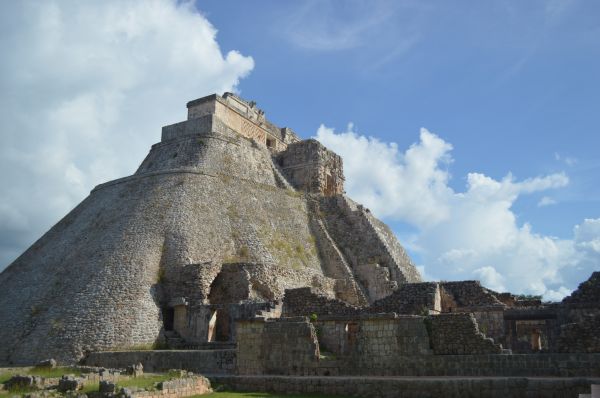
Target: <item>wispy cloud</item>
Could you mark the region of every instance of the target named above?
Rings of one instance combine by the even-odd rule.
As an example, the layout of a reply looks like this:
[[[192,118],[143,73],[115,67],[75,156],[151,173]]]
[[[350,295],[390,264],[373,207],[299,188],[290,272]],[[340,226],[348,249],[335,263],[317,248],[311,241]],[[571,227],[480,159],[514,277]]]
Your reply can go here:
[[[308,0],[297,5],[289,14],[278,22],[279,30],[290,43],[300,49],[322,53],[352,50],[361,51],[369,61],[364,63],[372,70],[376,69],[403,55],[417,45],[421,38],[420,15],[428,7],[419,2],[409,1],[378,1],[356,0],[340,2],[329,0],[320,1]]]
[[[546,196],[543,196],[539,201],[537,205],[538,207],[542,207],[556,204],[557,202],[556,200],[550,197]]]

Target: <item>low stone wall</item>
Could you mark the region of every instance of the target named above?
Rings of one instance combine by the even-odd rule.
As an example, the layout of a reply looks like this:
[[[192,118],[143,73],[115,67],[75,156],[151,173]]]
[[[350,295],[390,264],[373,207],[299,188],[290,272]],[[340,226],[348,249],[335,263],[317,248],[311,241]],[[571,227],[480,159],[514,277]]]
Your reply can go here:
[[[502,350],[502,346],[498,344],[494,343],[493,339],[487,337],[479,331],[477,323],[473,315],[466,313],[461,314],[457,313],[429,316],[426,320],[430,326],[430,339],[434,354],[440,355],[457,354],[499,354]]]
[[[357,376],[361,375],[382,376],[466,376],[491,377],[495,376],[504,377],[600,377],[600,354],[543,354],[524,354],[502,355],[497,354],[481,355],[422,355],[398,356],[385,363],[379,364],[374,358],[368,366],[361,367],[341,361],[320,361],[319,368],[315,369],[313,375],[348,375]]]
[[[531,376],[564,377],[585,376],[600,377],[600,354],[498,354],[500,347],[473,329],[469,333],[463,332],[456,343],[452,328],[459,329],[468,323],[472,326],[472,314],[455,314],[444,317],[438,315],[425,318],[442,320],[437,326],[438,340],[438,349],[446,355],[434,355],[429,348],[426,324],[423,317],[389,314],[365,315],[357,318],[331,317],[323,316],[312,324],[305,318],[282,319],[275,321],[254,320],[238,322],[237,375],[264,375],[268,374],[317,376],[360,375],[383,376]],[[471,337],[464,341],[465,334]]]
[[[223,350],[177,350],[169,351],[165,350],[145,351],[124,351],[98,352],[92,353],[84,360],[85,365],[112,368],[125,368],[133,364],[142,363],[145,371],[152,372],[166,371],[170,369],[183,369],[197,373],[220,374],[225,374],[232,373],[235,368],[235,363],[236,353],[234,349],[225,349]]]
[[[210,378],[214,382],[224,384],[229,388],[239,391],[256,391],[286,394],[318,393],[354,397],[384,398],[401,396],[405,398],[462,398],[466,397],[489,398],[524,397],[555,398],[576,397],[581,393],[589,393],[591,384],[600,383],[600,378],[528,378],[524,377],[504,378],[498,377],[484,378],[411,378],[355,377],[306,377],[272,376],[226,376]]]
[[[189,377],[171,380],[159,383],[157,390],[143,391],[138,391],[131,394],[131,398],[161,398],[165,397],[172,398],[186,397],[205,394],[212,392],[210,382],[206,377],[192,376],[194,377]]]

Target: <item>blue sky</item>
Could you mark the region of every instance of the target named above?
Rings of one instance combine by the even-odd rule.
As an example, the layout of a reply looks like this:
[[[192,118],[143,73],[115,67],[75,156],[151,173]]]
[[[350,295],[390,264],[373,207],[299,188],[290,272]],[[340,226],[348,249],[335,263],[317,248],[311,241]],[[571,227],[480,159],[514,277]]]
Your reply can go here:
[[[571,182],[568,190],[554,193],[561,205],[548,208],[537,208],[535,198],[523,198],[514,208],[542,232],[563,237],[570,235],[572,226],[585,217],[598,216],[599,191],[596,177],[600,161],[597,153],[600,119],[600,23],[600,6],[597,2],[555,1],[440,2],[372,1],[240,2],[198,1],[198,6],[219,31],[218,40],[224,50],[235,49],[252,56],[256,65],[251,75],[238,85],[242,94],[256,99],[276,122],[292,126],[304,137],[312,136],[320,123],[342,130],[351,121],[359,132],[406,147],[417,140],[419,127],[426,127],[454,145],[451,186],[461,189],[467,172],[478,171],[498,179],[510,171],[519,178],[559,171],[568,171]],[[575,164],[564,164],[565,159],[577,160]]]
[[[304,138],[316,137],[344,157],[349,195],[365,204],[391,225],[427,279],[480,279],[488,287],[560,299],[600,266],[599,110],[600,97],[600,3],[593,1],[449,1],[200,1],[189,3],[172,0],[83,2],[63,1],[4,3],[0,6],[0,48],[5,56],[0,68],[0,131],[5,145],[0,149],[0,166],[5,188],[0,194],[0,270],[4,267],[101,182],[132,173],[153,142],[159,141],[160,126],[185,119],[185,101],[215,92],[233,90],[258,103],[272,122],[291,127]]]

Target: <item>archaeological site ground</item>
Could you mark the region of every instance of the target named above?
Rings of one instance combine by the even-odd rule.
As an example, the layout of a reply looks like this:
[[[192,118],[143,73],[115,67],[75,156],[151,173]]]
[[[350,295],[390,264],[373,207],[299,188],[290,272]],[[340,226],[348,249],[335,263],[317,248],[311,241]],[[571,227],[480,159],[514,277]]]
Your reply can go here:
[[[600,384],[600,272],[594,273],[563,301],[551,303],[485,288],[477,281],[425,282],[390,229],[363,206],[345,195],[342,158],[315,140],[300,140],[291,128],[274,126],[256,105],[227,92],[188,102],[188,120],[162,128],[162,136],[133,175],[102,184],[0,274],[0,367],[5,367],[4,393],[26,388],[29,395],[82,394],[97,396],[182,397],[207,393],[218,384],[232,390],[370,397],[570,397],[590,393],[591,384]],[[54,361],[75,375],[60,378]],[[25,373],[15,377],[17,367],[39,364],[37,368],[22,368]]]

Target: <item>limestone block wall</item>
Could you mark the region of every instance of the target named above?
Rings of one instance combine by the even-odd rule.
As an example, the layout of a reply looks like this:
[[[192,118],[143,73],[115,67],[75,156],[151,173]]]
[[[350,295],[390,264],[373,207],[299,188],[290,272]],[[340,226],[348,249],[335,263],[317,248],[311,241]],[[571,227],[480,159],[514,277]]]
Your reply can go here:
[[[477,322],[480,331],[488,337],[493,338],[496,342],[500,343],[504,342],[506,332],[505,327],[504,314],[504,310],[495,306],[491,307],[485,307],[471,308],[471,312],[474,316]]]
[[[230,180],[234,177],[272,186],[278,186],[273,171],[273,163],[269,152],[266,148],[258,146],[234,133],[223,129],[217,129],[211,124],[206,131],[198,130],[193,133],[166,140],[153,146],[151,150],[138,169],[136,175],[152,172],[159,172],[183,170],[193,172],[200,172]],[[201,119],[182,123],[191,124]],[[214,119],[214,115],[205,117]]]
[[[142,363],[145,372],[163,372],[172,369],[183,369],[197,373],[216,374],[222,374],[233,373],[236,362],[236,352],[232,349],[226,349],[224,350],[183,350],[171,351],[167,350],[149,351],[118,351],[94,352],[89,354],[83,361],[85,365],[99,367],[124,369],[133,364]]]
[[[578,323],[570,323],[561,326],[560,335],[558,339],[558,352],[573,352],[596,353],[600,353],[600,314],[591,314],[584,317],[582,321]]]
[[[418,274],[410,262],[399,258],[400,245],[361,209],[357,214],[345,197],[340,213],[351,226],[334,226],[307,204],[306,196],[290,188],[278,173],[272,156],[282,150],[281,143],[293,146],[296,138],[290,129],[277,130],[252,103],[225,94],[189,103],[190,120],[163,128],[162,141],[154,146],[135,174],[97,186],[90,195],[0,274],[0,364],[30,364],[52,356],[64,364],[77,361],[89,352],[138,348],[148,349],[161,342],[173,308],[177,307],[177,328],[188,337],[200,341],[206,330],[206,317],[211,317],[211,290],[219,305],[233,304],[217,298],[219,288],[228,299],[262,303],[280,299],[287,288],[309,287],[327,298],[339,297],[358,304],[366,304],[366,295],[358,277],[374,287],[370,291],[377,296],[387,294],[400,282],[414,280]],[[343,179],[341,159],[315,142],[308,142],[308,160],[317,160],[315,183],[323,194],[339,193]],[[346,264],[350,270],[339,273],[324,258],[327,244],[341,253],[339,264]],[[273,148],[259,143],[255,132],[281,135]],[[317,235],[310,221],[320,217],[324,229]],[[234,264],[235,272],[223,272],[223,264]],[[376,263],[381,268],[373,274],[371,265]],[[352,311],[354,306],[331,304]],[[217,281],[229,280],[219,287],[213,284]],[[229,281],[237,286],[224,290]],[[324,238],[327,242],[320,246],[317,240]]]
[[[436,313],[440,312],[440,300],[438,283],[432,282],[423,282],[419,283],[402,284],[390,295],[374,302],[369,308],[369,312],[374,313],[385,313],[394,312],[400,314],[427,315],[430,311]]]
[[[285,291],[285,295],[283,299],[283,303],[282,316],[286,317],[307,316],[314,314],[318,316],[325,315],[345,315],[349,316],[354,315],[358,316],[364,312],[363,309],[335,299],[321,295],[309,287],[305,288],[289,289]]]
[[[265,275],[263,291],[280,292],[289,287],[324,285],[321,264],[309,226],[306,203],[300,196],[269,184],[228,176],[214,176],[201,171],[162,170],[140,174],[99,186],[87,198],[4,271],[0,275],[0,318],[4,327],[0,330],[0,363],[33,363],[51,356],[66,363],[79,359],[88,351],[107,350],[137,346],[151,347],[157,340],[163,327],[161,308],[161,285],[170,268],[179,271],[192,264],[220,263],[243,260],[271,266],[256,273]],[[289,269],[290,279],[280,278],[273,269]],[[235,152],[240,146],[226,144],[227,152]],[[210,271],[204,283],[209,281],[216,269],[196,267]],[[254,148],[257,157],[264,151]],[[250,145],[241,151],[253,151]]]
[[[314,322],[322,354],[332,353],[337,357],[344,357],[351,363],[361,367],[385,367],[394,362],[396,357],[404,355],[426,355],[431,354],[429,347],[429,337],[422,317],[414,316],[401,316],[394,314],[379,314],[375,315],[364,315],[356,317],[348,316],[321,316]]]
[[[496,297],[492,291],[481,286],[479,281],[471,280],[473,281],[467,281],[445,282],[439,284],[442,291],[442,309],[444,312],[455,311],[463,307],[480,306],[497,306],[502,308],[506,306]]]
[[[553,378],[554,379],[517,377],[507,378],[403,378],[359,377],[355,378],[343,377],[310,377],[306,378],[275,376],[224,376],[210,378],[216,382],[225,384],[237,391],[258,391],[279,394],[310,394],[315,393],[348,397],[359,397],[380,398],[397,397],[400,392],[403,398],[441,397],[448,398],[461,398],[466,397],[489,398],[523,397],[532,396],[543,398],[553,398],[576,397],[580,394],[589,394],[591,384],[600,382],[599,378],[573,378],[569,379]]]
[[[501,345],[494,343],[493,339],[487,338],[484,334],[480,332],[476,320],[472,314],[460,313],[444,314],[429,316],[425,322],[429,322],[431,347],[436,355],[467,354],[497,354],[501,353],[502,349]]]
[[[132,394],[132,398],[142,397],[145,398],[161,398],[165,397],[172,398],[179,398],[207,394],[213,392],[210,382],[207,378],[200,376],[192,376],[190,377],[182,378],[161,382],[156,390],[142,391],[137,391]]]
[[[285,151],[280,152],[277,156],[277,162],[294,187],[299,190],[311,193],[329,196],[341,194],[344,192],[343,184],[344,180],[342,161],[340,156],[329,150],[317,141],[313,139],[309,139],[290,144]]]
[[[391,316],[371,316],[362,320],[359,324],[358,343],[356,358],[362,368],[383,368],[392,365],[398,356],[411,355],[427,355],[432,353],[429,347],[429,337],[422,317],[414,316]]]
[[[239,321],[237,327],[238,333],[237,356],[237,373],[242,374],[303,374],[306,369],[312,369],[319,361],[319,348],[315,328],[305,317],[296,318],[244,321]]]
[[[584,304],[590,307],[600,308],[600,270],[592,273],[589,279],[581,283],[575,291],[571,295],[564,298],[562,302],[564,304],[570,305],[575,304]]]

